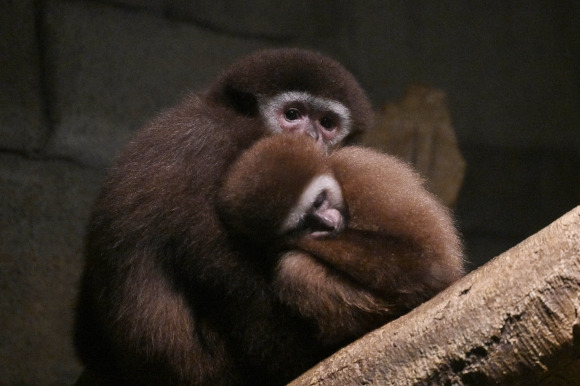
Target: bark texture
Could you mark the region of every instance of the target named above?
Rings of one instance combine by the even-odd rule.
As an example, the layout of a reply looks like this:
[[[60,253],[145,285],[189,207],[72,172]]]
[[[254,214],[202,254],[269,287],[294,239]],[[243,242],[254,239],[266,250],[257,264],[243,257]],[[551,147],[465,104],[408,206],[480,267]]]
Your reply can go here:
[[[349,385],[386,384],[407,385],[426,384],[449,385],[454,384],[479,385],[498,384],[521,385],[580,385],[580,205],[542,230],[465,277],[431,300],[404,316],[369,334],[333,355],[294,381],[291,385]]]

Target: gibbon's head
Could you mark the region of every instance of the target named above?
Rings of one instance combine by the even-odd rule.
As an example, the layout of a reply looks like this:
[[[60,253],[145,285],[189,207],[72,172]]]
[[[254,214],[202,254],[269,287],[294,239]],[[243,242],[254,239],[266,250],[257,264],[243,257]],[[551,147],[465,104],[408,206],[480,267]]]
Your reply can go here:
[[[373,115],[371,105],[366,95],[352,74],[336,61],[316,52],[300,49],[288,48],[259,51],[236,62],[222,74],[210,89],[209,95],[244,115],[253,116],[261,115],[267,128],[272,132],[294,131],[296,126],[313,136],[317,135],[327,148],[333,148],[342,143],[350,143],[358,135],[370,127]],[[296,120],[305,116],[313,128],[306,127]]]
[[[324,237],[344,229],[346,210],[340,187],[329,169],[324,151],[310,137],[280,134],[263,139],[243,153],[226,174],[218,199],[218,210],[224,223],[238,234],[250,238],[254,243],[265,244],[276,243],[284,239],[300,236]]]

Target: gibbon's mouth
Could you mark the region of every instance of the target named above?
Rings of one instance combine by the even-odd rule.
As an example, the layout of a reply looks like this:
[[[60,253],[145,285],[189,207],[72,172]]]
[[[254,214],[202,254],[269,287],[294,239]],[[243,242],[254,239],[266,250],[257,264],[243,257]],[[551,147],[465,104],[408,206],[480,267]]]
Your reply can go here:
[[[294,228],[285,234],[291,238],[298,238],[302,237],[317,238],[334,237],[345,229],[347,222],[347,215],[342,213],[339,209],[328,208],[320,208],[302,217]]]
[[[308,225],[307,232],[312,238],[320,238],[333,236],[341,232],[345,226],[345,222],[342,214],[337,209],[328,209],[324,211],[319,211],[313,214],[309,215],[309,219],[306,221]]]

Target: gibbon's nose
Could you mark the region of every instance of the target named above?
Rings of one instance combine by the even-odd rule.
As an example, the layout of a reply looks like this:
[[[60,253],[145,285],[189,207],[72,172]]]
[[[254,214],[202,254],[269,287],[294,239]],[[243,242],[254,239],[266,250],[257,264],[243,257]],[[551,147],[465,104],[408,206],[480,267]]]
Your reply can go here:
[[[311,122],[307,125],[306,129],[306,133],[310,136],[317,142],[320,136],[319,132],[317,129],[315,124]]]

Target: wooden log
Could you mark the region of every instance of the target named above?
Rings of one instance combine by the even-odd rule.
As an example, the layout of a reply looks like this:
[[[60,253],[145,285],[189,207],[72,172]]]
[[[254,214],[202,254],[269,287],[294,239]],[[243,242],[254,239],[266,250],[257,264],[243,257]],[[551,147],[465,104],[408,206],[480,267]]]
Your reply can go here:
[[[542,230],[465,277],[434,298],[402,317],[374,331],[341,350],[294,381],[291,385],[366,385],[371,384],[416,385],[428,384],[445,385],[466,384],[486,385],[490,384],[529,385],[580,385],[580,205]]]

